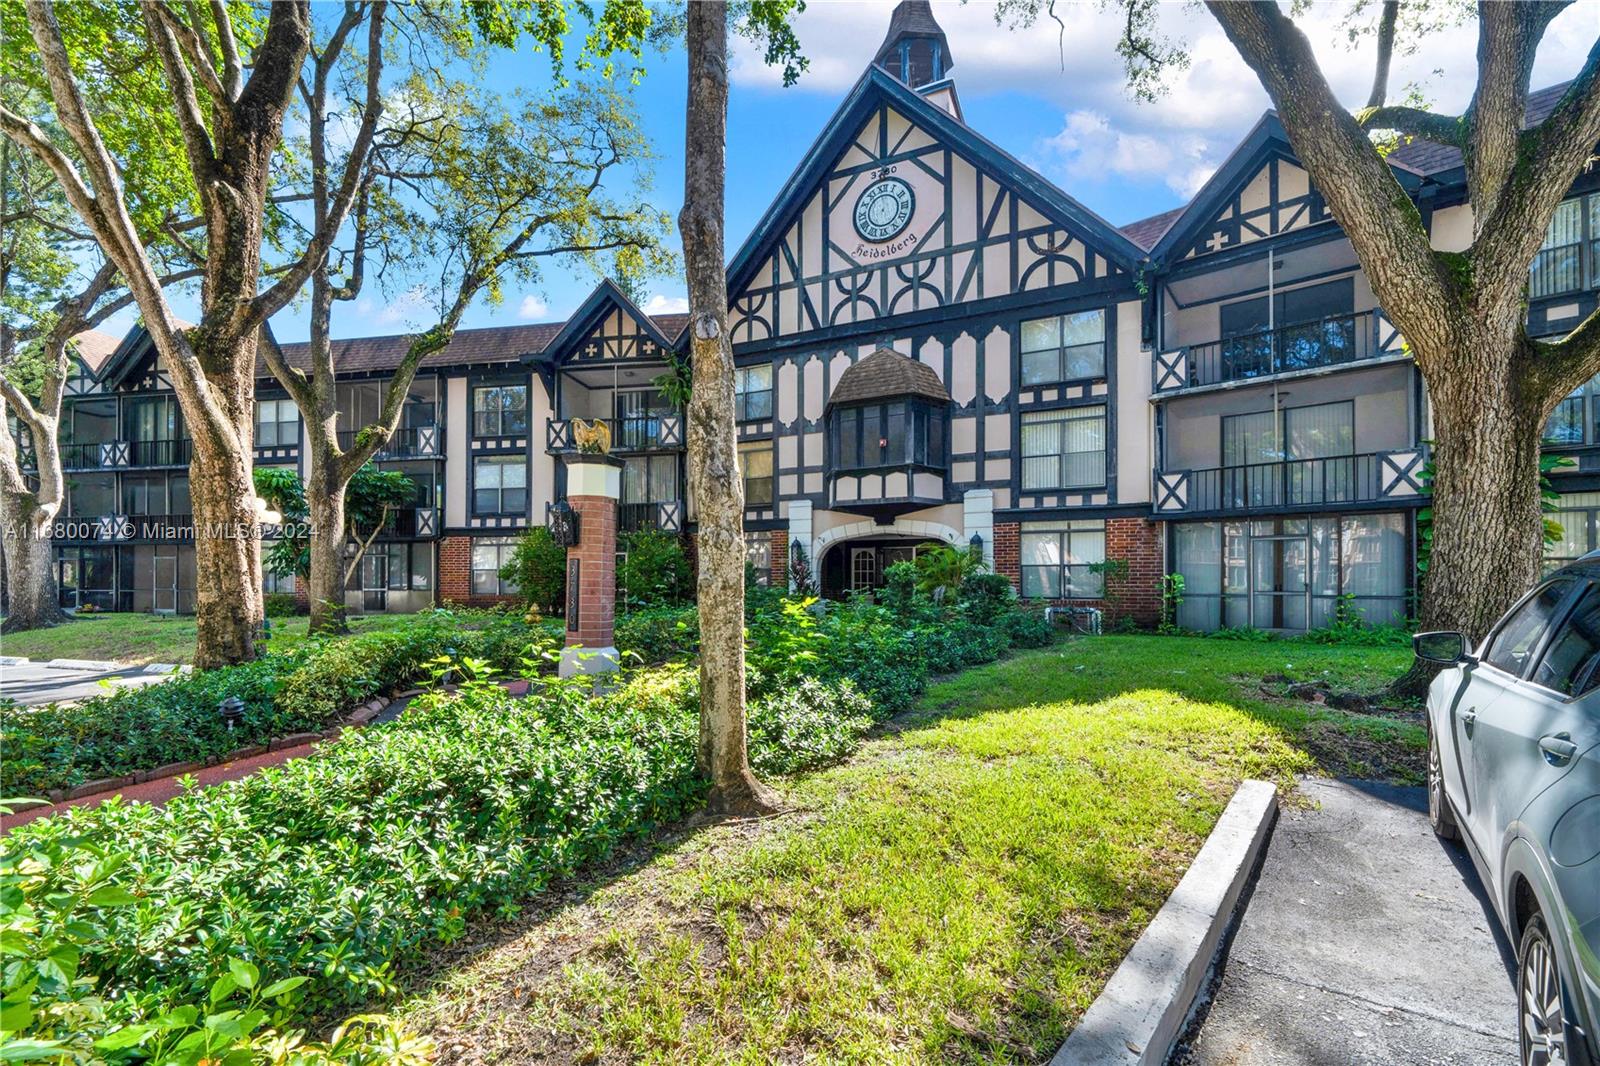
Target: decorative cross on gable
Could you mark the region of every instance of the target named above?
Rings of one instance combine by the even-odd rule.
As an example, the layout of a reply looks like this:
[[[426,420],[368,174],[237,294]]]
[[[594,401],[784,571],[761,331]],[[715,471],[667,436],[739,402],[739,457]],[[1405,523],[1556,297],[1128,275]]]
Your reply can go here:
[[[596,345],[592,342],[584,348],[584,354],[588,357],[592,358],[596,355],[598,350]]]
[[[656,346],[652,340],[646,340],[641,347],[646,356],[655,354]]]
[[[1209,252],[1216,252],[1226,247],[1228,242],[1226,234],[1219,230],[1213,233],[1206,243],[1206,250]]]

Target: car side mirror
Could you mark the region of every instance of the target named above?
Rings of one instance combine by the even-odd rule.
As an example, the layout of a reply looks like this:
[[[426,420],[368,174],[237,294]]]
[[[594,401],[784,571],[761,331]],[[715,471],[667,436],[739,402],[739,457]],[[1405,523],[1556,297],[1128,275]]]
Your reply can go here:
[[[1468,650],[1466,638],[1462,633],[1453,631],[1435,631],[1415,634],[1412,639],[1415,656],[1425,661],[1446,665],[1469,664],[1477,660]]]

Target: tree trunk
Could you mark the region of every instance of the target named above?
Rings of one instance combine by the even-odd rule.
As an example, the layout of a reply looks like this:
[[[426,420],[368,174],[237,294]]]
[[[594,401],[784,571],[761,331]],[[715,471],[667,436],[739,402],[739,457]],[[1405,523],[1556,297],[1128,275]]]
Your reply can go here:
[[[42,508],[29,496],[8,492],[0,492],[0,520],[4,527],[3,559],[6,580],[7,602],[2,632],[9,633],[52,626],[69,619],[60,606],[50,531],[55,512],[53,508]]]
[[[1459,629],[1474,641],[1481,639],[1495,622],[1539,578],[1543,547],[1539,464],[1546,405],[1508,384],[1510,357],[1485,358],[1486,346],[1472,346],[1473,367],[1462,366],[1457,372],[1432,375],[1429,383],[1434,425],[1433,547],[1421,603],[1422,627]]]
[[[701,636],[699,769],[712,783],[707,807],[713,814],[754,814],[774,810],[776,800],[752,775],[747,761],[743,643],[744,591],[743,487],[737,462],[733,361],[726,323],[727,300],[724,261],[725,136],[728,93],[726,4],[708,0],[687,6],[688,90],[686,133],[685,202],[679,217],[691,314],[692,393],[688,414],[689,490],[697,504],[698,611]]]
[[[347,482],[340,478],[336,470],[338,464],[331,451],[314,444],[306,492],[311,529],[310,546],[310,628],[311,632],[348,633],[345,594],[345,548],[344,503]]]

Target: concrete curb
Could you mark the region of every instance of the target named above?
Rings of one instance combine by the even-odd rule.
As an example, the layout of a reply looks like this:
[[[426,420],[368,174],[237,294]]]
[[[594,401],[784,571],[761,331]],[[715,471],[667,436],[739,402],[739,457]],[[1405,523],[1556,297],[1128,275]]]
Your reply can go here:
[[[1195,999],[1204,985],[1217,950],[1277,815],[1276,786],[1266,781],[1248,780],[1242,782],[1188,871],[1054,1057],[1050,1066],[1158,1066],[1165,1063],[1176,1040],[1181,1036]]]
[[[57,658],[48,661],[42,665],[48,669],[62,669],[107,672],[116,672],[135,668],[131,668],[124,664],[112,661],[61,658]]]

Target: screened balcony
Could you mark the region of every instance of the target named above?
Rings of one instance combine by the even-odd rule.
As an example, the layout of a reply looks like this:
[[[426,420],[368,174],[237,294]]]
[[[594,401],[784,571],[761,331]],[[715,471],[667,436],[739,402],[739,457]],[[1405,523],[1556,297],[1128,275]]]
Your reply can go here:
[[[1281,374],[1352,364],[1402,354],[1400,336],[1379,309],[1320,317],[1275,328],[1252,330],[1215,340],[1158,352],[1154,355],[1154,385],[1158,392],[1251,380]]]
[[[1425,448],[1293,459],[1200,469],[1157,471],[1154,476],[1155,511],[1162,516],[1275,514],[1345,508],[1354,505],[1415,500],[1425,492],[1420,473],[1427,458]]]

